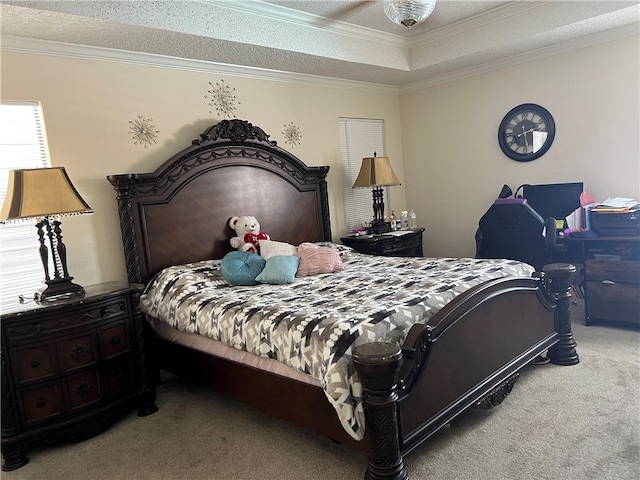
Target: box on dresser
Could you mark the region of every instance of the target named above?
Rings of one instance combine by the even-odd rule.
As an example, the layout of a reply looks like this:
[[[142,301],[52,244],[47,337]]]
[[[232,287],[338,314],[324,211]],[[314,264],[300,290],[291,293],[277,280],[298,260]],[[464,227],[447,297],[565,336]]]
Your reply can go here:
[[[590,211],[591,220],[591,224],[594,231],[600,235],[613,236],[640,236],[640,208],[635,208],[628,211],[616,213],[614,212],[601,213],[595,210]]]
[[[151,414],[157,410],[154,404],[155,397],[148,381],[144,348],[143,319],[138,307],[142,285],[110,282],[87,287],[84,297],[43,303],[33,301],[12,305],[1,315],[2,333],[2,436],[3,471],[14,470],[28,463],[26,452],[31,444],[65,441],[78,441],[103,431],[121,416],[136,407],[140,416]]]

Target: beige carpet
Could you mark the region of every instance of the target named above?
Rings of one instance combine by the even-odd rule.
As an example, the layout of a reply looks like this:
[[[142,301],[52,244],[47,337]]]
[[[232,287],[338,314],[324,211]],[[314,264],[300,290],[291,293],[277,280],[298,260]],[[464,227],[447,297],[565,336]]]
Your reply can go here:
[[[574,318],[574,331],[581,363],[570,367],[547,365],[526,368],[511,394],[503,404],[490,411],[468,411],[406,457],[405,462],[411,479],[450,480],[503,479],[620,480],[640,478],[640,332],[632,329],[600,326],[585,327],[579,312]],[[278,480],[361,479],[366,468],[365,455],[218,396],[208,391],[171,379],[161,386],[158,393],[158,413],[141,419],[133,413],[103,434],[78,444],[42,448],[29,451],[30,463],[15,472],[2,472],[2,480],[220,479],[229,480],[274,479]]]

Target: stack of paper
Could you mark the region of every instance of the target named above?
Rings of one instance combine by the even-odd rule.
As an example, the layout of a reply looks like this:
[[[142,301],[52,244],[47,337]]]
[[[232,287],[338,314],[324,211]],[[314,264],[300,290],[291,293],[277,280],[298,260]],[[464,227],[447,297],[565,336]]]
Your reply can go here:
[[[609,198],[592,207],[592,211],[599,213],[626,213],[640,209],[640,203],[634,199],[626,198],[617,197],[613,198]]]

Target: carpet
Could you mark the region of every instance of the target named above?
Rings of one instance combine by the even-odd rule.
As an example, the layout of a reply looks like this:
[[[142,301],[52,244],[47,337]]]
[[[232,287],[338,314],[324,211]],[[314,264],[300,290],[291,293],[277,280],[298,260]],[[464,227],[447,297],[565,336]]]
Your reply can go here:
[[[584,326],[584,312],[574,306],[573,323],[580,363],[574,366],[543,365],[526,367],[511,393],[502,404],[491,410],[468,410],[405,457],[405,464],[411,479],[450,480],[504,479],[539,480],[628,480],[640,478],[640,330],[600,325]],[[2,472],[2,480],[162,480],[166,479],[215,480],[353,480],[362,478],[367,464],[366,455],[224,398],[212,392],[171,377],[158,388],[157,414],[142,418],[133,412],[101,435],[76,444],[41,447],[28,451],[30,463],[15,472]]]

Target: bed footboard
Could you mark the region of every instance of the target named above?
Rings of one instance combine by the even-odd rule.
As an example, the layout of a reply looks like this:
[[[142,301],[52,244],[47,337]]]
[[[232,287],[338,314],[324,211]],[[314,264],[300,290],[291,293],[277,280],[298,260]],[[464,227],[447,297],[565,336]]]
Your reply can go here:
[[[369,462],[365,477],[368,480],[378,479],[403,480],[408,478],[400,450],[400,442],[398,431],[397,406],[398,395],[396,390],[398,375],[402,362],[402,351],[398,346],[387,343],[370,343],[358,346],[354,349],[353,358],[355,367],[359,373],[364,390],[364,399],[367,418],[367,429],[371,429],[371,450],[369,456]]]
[[[570,290],[576,273],[576,267],[570,264],[549,264],[543,269],[550,279],[550,290],[557,305],[557,314],[559,341],[551,347],[548,354],[551,362],[555,364],[568,366],[579,363],[579,358],[575,348],[576,346],[571,327],[570,316],[571,312],[570,308],[571,298]]]
[[[570,323],[570,287],[576,268],[569,264],[554,264],[546,267],[538,278],[502,279],[484,284],[462,295],[440,312],[426,325],[416,325],[410,332],[402,348],[386,343],[366,344],[354,348],[354,363],[363,384],[367,426],[372,431],[369,463],[365,480],[405,480],[408,476],[402,460],[404,456],[470,406],[490,407],[501,402],[511,391],[520,370],[539,354],[548,349],[551,362],[561,365],[573,365],[579,362]]]

